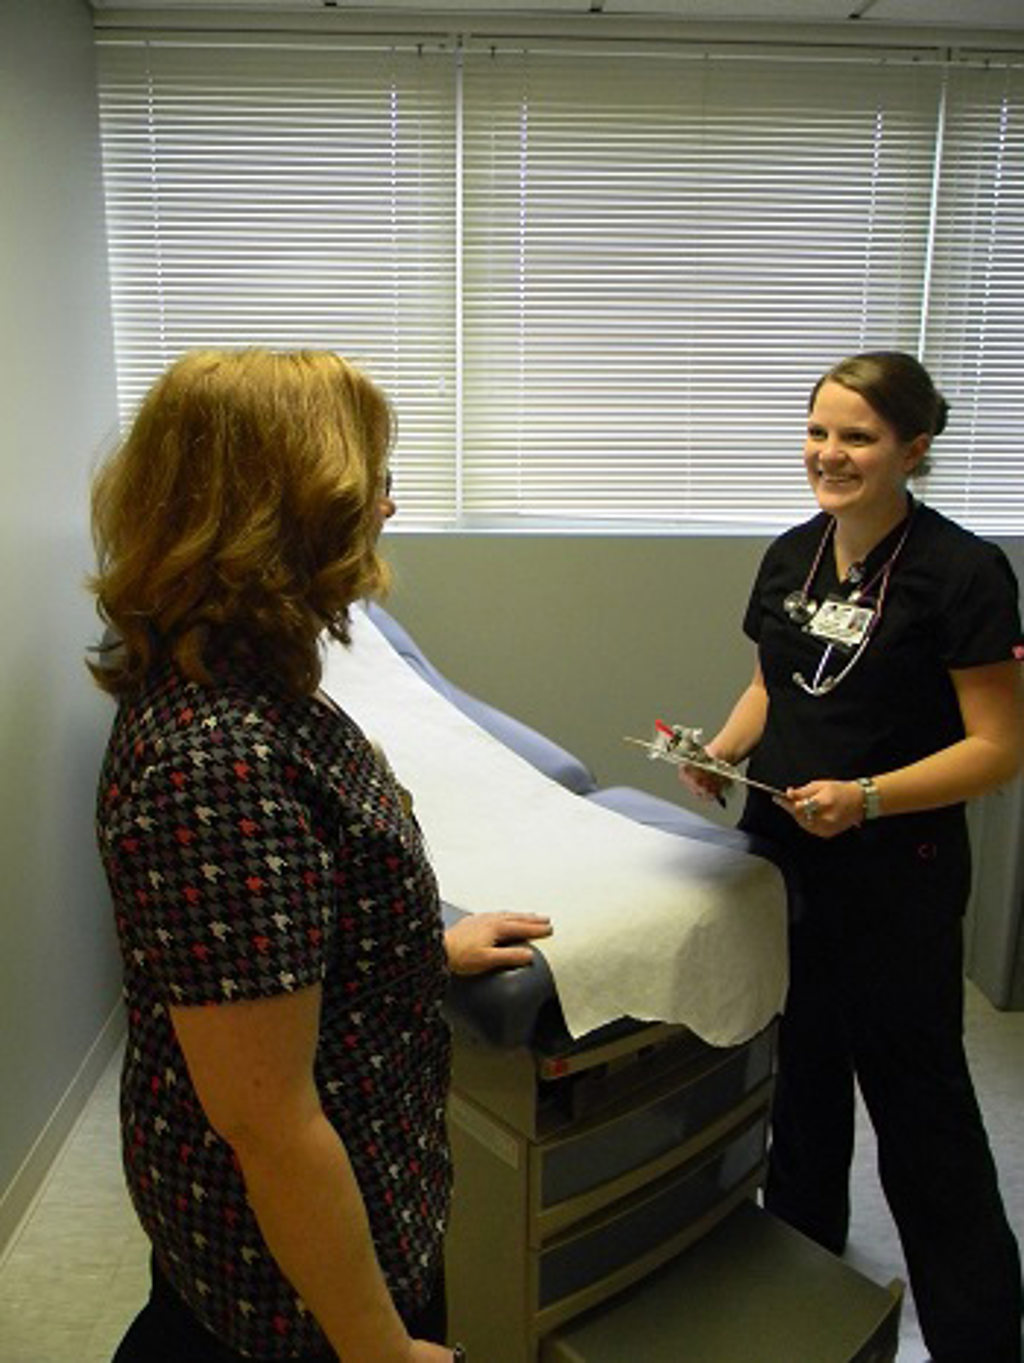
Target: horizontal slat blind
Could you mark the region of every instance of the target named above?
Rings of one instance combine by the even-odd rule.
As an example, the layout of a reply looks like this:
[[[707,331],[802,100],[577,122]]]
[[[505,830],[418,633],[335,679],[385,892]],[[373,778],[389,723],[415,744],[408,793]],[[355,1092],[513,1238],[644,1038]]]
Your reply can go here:
[[[620,51],[599,43],[454,43],[364,38],[110,33],[99,38],[101,108],[119,380],[125,420],[152,379],[178,353],[195,345],[327,346],[362,362],[390,393],[400,416],[396,468],[402,526],[773,530],[811,512],[799,454],[808,387],[831,361],[863,347],[919,348],[954,408],[925,491],[930,502],[984,533],[1024,533],[1024,345],[1024,92],[1019,61],[940,62],[933,54],[791,48],[762,51],[674,44]]]
[[[401,416],[395,476],[423,522],[449,520],[454,499],[455,360],[454,291],[455,88],[453,52],[414,46],[270,46],[254,43],[111,40],[100,43],[101,116],[120,396],[126,419],[157,372],[191,346],[330,347],[361,363],[389,392]]]
[[[948,431],[939,442],[928,486],[928,498],[979,531],[1024,533],[1024,67],[993,64],[987,67],[953,67],[949,79],[926,355],[941,377],[952,409]]]
[[[656,57],[498,49],[467,56],[465,110],[465,507],[481,517],[781,526],[811,506],[800,457],[807,391],[820,370],[842,355],[869,345],[916,347],[928,224],[940,72],[925,63],[738,58],[711,53]]]

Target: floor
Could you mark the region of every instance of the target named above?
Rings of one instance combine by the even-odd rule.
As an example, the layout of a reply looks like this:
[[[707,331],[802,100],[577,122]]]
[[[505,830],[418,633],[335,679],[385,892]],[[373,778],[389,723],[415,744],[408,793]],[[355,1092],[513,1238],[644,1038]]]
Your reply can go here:
[[[0,1264],[0,1363],[108,1363],[125,1326],[145,1297],[148,1247],[134,1220],[122,1183],[116,1136],[117,1061],[104,1074],[38,1201]],[[995,1011],[977,990],[968,989],[967,1040],[979,1094],[999,1167],[1009,1215],[1020,1237],[1024,1227],[1024,1142],[1020,1117],[1024,1106],[1024,1014]],[[895,1234],[875,1179],[871,1130],[864,1124],[858,1142],[852,1246],[847,1258],[856,1268],[882,1284],[905,1275]],[[898,1363],[921,1363],[926,1358],[911,1301],[904,1308]]]

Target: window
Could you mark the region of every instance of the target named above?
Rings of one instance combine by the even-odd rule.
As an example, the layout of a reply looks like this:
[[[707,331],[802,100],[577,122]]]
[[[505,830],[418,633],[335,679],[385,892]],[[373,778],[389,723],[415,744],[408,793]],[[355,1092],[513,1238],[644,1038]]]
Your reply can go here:
[[[389,393],[399,414],[402,496],[410,518],[420,506],[431,520],[454,502],[455,384],[455,95],[451,50],[365,44],[269,45],[215,40],[114,41],[102,43],[100,99],[116,350],[122,418],[127,420],[153,379],[182,351],[200,345],[334,348],[365,367]]]
[[[1024,533],[1024,147],[1024,68],[994,62],[981,65],[956,64],[950,69],[946,94],[940,185],[935,222],[935,250],[928,291],[923,355],[942,379],[954,408],[949,435],[939,443],[928,495],[938,505],[974,528]],[[954,457],[947,458],[947,439]]]
[[[119,373],[126,417],[154,375],[181,350],[199,344],[325,345],[362,362],[392,395],[400,418],[395,464],[405,527],[773,530],[809,512],[799,452],[807,391],[819,373],[841,355],[871,346],[920,350],[952,404],[951,426],[938,446],[927,499],[984,533],[1024,531],[1024,436],[1009,418],[1024,383],[1024,349],[1016,344],[1024,268],[1024,96],[1021,69],[1004,59],[941,59],[935,52],[586,44],[277,39],[101,38],[101,98]]]

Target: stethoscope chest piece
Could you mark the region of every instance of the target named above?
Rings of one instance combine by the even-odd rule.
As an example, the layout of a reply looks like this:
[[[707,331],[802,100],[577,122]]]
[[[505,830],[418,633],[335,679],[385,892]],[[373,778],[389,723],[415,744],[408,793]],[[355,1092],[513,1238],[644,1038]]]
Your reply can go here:
[[[805,589],[799,589],[788,594],[783,601],[783,609],[787,617],[798,626],[806,626],[814,617],[818,609],[817,604],[808,595]]]
[[[862,561],[852,564],[844,580],[856,589],[846,598],[829,596],[820,607],[809,596],[825,547],[835,529],[835,521],[830,522],[823,534],[807,577],[802,587],[788,594],[783,601],[783,611],[794,624],[825,643],[826,647],[810,683],[799,670],[792,674],[793,682],[809,695],[819,697],[829,694],[850,672],[860,658],[881,619],[891,574],[913,524],[916,506],[913,501],[901,535],[891,555],[866,586],[861,587],[867,571]],[[833,653],[837,648],[852,655],[839,672],[826,676],[825,670]],[[866,606],[864,601],[877,581],[878,585],[876,605]]]

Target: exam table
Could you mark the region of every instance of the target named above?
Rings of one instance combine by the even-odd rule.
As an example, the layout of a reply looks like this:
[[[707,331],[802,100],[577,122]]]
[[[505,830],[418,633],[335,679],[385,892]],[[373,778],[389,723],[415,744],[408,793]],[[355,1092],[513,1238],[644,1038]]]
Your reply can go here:
[[[730,1045],[710,1044],[688,1026],[619,1016],[580,1034],[569,1026],[543,945],[529,967],[451,982],[447,1007],[453,1030],[453,1079],[449,1113],[456,1177],[447,1259],[451,1331],[476,1363],[798,1363],[891,1363],[896,1353],[901,1290],[876,1286],[759,1209],[753,1201],[763,1178],[775,1055],[774,1021]],[[435,668],[396,620],[372,604],[366,615],[396,653],[439,696],[573,797],[729,856],[771,856],[771,850],[676,805],[630,787],[600,790],[586,764],[541,734],[457,687]],[[454,922],[464,910],[446,903],[446,921]]]

